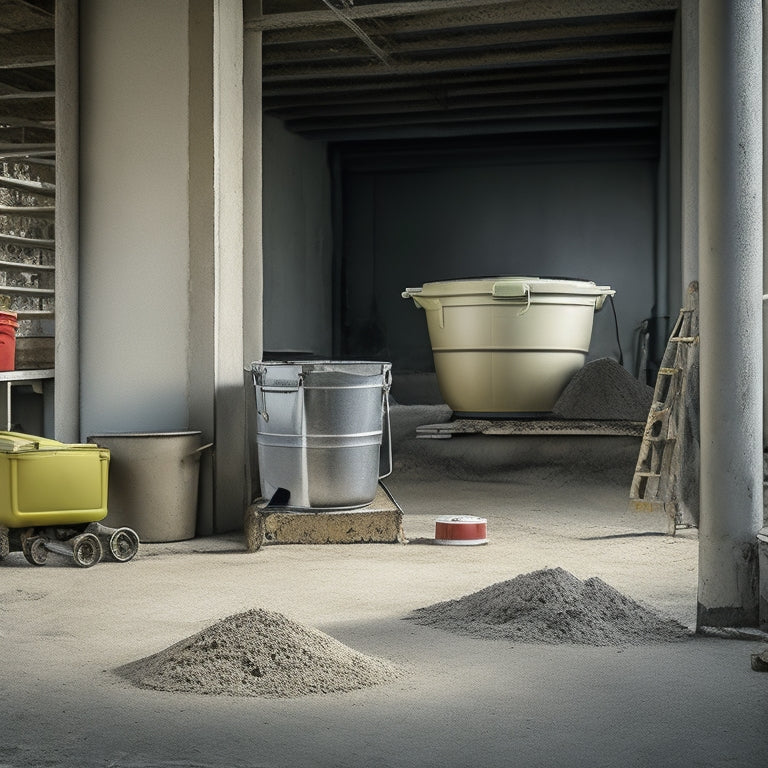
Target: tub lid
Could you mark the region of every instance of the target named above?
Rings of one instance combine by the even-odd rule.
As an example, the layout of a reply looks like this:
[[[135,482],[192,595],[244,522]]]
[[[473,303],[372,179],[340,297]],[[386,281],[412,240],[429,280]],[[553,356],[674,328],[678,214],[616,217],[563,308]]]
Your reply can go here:
[[[523,297],[532,293],[539,294],[572,294],[594,296],[607,296],[616,293],[608,286],[598,286],[592,281],[564,278],[547,278],[528,276],[498,276],[427,282],[420,288],[407,288],[403,293],[404,299],[416,295],[428,297],[471,295],[489,295],[496,298],[510,298]]]

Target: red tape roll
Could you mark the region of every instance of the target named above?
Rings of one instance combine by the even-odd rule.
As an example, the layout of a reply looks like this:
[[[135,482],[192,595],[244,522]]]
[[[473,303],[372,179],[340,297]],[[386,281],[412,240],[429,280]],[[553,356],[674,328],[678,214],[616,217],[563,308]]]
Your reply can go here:
[[[435,530],[435,542],[439,544],[458,545],[487,544],[487,519],[465,515],[458,515],[456,516],[441,516],[436,519]]]

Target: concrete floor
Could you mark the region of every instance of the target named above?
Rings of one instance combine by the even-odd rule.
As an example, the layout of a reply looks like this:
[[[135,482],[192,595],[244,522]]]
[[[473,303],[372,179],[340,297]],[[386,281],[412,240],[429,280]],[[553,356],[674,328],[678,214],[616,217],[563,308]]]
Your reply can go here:
[[[763,650],[765,643],[696,637],[681,643],[614,648],[512,644],[462,637],[402,620],[411,609],[462,595],[537,568],[561,566],[583,579],[596,574],[626,594],[693,627],[696,602],[697,535],[692,529],[667,538],[659,522],[627,512],[627,495],[638,444],[632,438],[454,438],[448,441],[416,441],[413,426],[445,418],[444,411],[394,408],[395,472],[386,483],[404,510],[404,528],[412,544],[273,546],[248,554],[240,533],[171,544],[143,545],[135,561],[80,570],[54,558],[43,568],[32,567],[17,553],[0,563],[0,693],[3,713],[0,730],[0,768],[75,766],[111,768],[177,767],[346,766],[547,766],[764,766],[768,752],[768,675],[750,670],[750,654]],[[230,614],[253,607],[268,608],[326,632],[359,651],[391,659],[409,672],[397,683],[350,693],[272,700],[172,694],[134,689],[111,673],[114,667],[157,651]],[[488,546],[442,547],[417,542],[434,535],[434,517],[448,513],[480,514],[488,519]]]

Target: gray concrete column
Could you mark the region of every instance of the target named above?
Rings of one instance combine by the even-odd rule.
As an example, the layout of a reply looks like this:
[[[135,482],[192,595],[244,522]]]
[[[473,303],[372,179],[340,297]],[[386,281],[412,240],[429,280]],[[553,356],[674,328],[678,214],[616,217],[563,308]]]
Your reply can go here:
[[[765,384],[768,379],[768,357],[765,346],[768,341],[768,302],[764,301],[763,316],[763,421],[763,447],[768,449],[768,388]],[[768,222],[768,195],[763,193],[763,287],[764,292],[768,291],[768,239],[765,230],[766,222]],[[762,90],[763,102],[763,127],[768,123],[768,64],[764,55],[763,60],[763,86]],[[763,148],[763,189],[768,191],[768,141],[764,141]],[[766,0],[763,0],[763,50],[768,52],[768,23],[766,23]]]
[[[55,211],[55,233],[56,255],[55,289],[56,301],[55,332],[54,434],[45,435],[66,442],[77,443],[80,439],[79,301],[79,118],[79,30],[78,0],[59,0],[56,4],[55,66],[56,82],[56,174],[57,196]]]
[[[246,423],[243,390],[244,267],[243,254],[243,3],[228,0],[214,0],[214,184],[216,203],[214,211],[215,235],[216,283],[215,337],[216,343],[215,366],[215,470],[216,486],[214,527],[217,532],[241,529],[244,510],[248,502],[246,486]]]
[[[681,163],[682,226],[681,239],[681,305],[685,304],[689,283],[699,279],[699,237],[698,233],[699,217],[699,186],[698,182],[699,164],[699,47],[698,32],[699,0],[682,0],[681,15],[682,126]]]
[[[702,0],[700,7],[700,154],[699,161],[700,227],[701,445],[701,514],[699,540],[698,626],[756,626],[758,617],[756,555],[756,534],[762,524],[762,117],[761,91],[762,49],[762,16],[760,0]]]
[[[243,145],[244,267],[244,314],[243,333],[244,369],[253,361],[261,360],[263,353],[263,322],[264,312],[263,289],[263,148],[262,97],[262,32],[258,29],[246,29],[244,36],[243,107]],[[246,437],[248,460],[247,487],[250,500],[259,495],[255,415],[253,387],[250,378],[244,371],[246,411],[248,432]],[[261,3],[254,0],[244,3],[246,17],[260,18]]]
[[[228,0],[199,0],[189,5],[189,235],[190,254],[188,363],[190,419],[214,445],[213,452],[202,457],[198,535],[239,529],[246,502],[245,422],[242,369],[243,349],[243,29],[242,5]]]

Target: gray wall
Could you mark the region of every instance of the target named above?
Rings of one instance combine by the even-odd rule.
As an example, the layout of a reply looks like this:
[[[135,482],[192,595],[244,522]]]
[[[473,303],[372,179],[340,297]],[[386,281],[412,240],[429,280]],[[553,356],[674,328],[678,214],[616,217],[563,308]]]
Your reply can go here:
[[[156,431],[188,428],[187,330],[189,323],[188,110],[188,47],[187,2],[82,2],[81,6],[81,251],[80,255],[81,347],[81,436],[96,432],[142,430]]]
[[[496,274],[575,277],[614,287],[625,366],[633,373],[637,326],[652,313],[654,302],[654,273],[656,161],[651,159],[601,160],[474,165],[457,157],[457,165],[388,172],[385,168],[348,171],[345,175],[343,204],[344,240],[342,299],[346,353],[375,355],[392,361],[396,372],[433,370],[424,314],[400,297],[402,289],[435,280]],[[617,356],[618,350],[610,305],[596,314],[590,357]]]
[[[265,117],[263,123],[264,194],[263,198],[264,298],[263,344],[266,351],[301,351],[330,357],[332,344],[332,269],[331,184],[325,143],[310,142],[288,132],[277,119]]]

